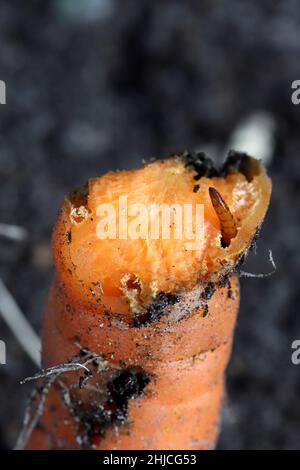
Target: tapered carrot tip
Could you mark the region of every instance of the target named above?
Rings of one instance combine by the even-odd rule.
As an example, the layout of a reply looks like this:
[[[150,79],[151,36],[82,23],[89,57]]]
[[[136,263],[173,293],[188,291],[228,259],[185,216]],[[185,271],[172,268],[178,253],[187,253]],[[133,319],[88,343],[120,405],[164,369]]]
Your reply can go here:
[[[89,181],[86,188],[73,193],[66,198],[54,230],[53,245],[56,274],[50,293],[43,328],[43,368],[53,367],[40,382],[19,441],[18,446],[34,449],[82,448],[105,449],[209,449],[214,447],[219,429],[219,416],[223,393],[224,372],[229,357],[239,300],[238,268],[251,246],[265,215],[270,200],[271,184],[260,162],[247,156],[232,153],[219,172],[204,155],[186,153],[150,163],[139,169],[107,174]]]

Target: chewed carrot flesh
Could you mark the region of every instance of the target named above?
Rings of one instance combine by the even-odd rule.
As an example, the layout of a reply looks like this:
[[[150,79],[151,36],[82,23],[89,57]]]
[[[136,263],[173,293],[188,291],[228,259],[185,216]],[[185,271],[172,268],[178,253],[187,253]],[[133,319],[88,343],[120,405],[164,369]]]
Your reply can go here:
[[[224,388],[224,372],[229,358],[239,301],[239,284],[234,268],[248,248],[257,229],[261,225],[269,203],[271,188],[270,181],[261,165],[255,163],[255,173],[246,165],[247,172],[231,165],[229,171],[218,173],[202,157],[195,160],[179,155],[168,159],[155,161],[135,170],[107,174],[90,180],[85,191],[67,196],[53,233],[53,250],[56,273],[49,296],[43,327],[43,368],[62,364],[77,364],[78,370],[61,374],[47,392],[44,409],[38,425],[24,444],[29,449],[207,449],[214,447],[219,430],[219,417]],[[176,225],[172,219],[169,225],[171,237],[150,237],[150,222],[146,238],[132,239],[124,236],[124,218],[118,207],[119,199],[149,207],[156,203],[175,207],[176,215],[185,204],[201,204],[204,212],[204,236],[196,250],[187,250],[187,237],[175,238]],[[99,239],[100,209],[114,206],[117,219],[111,230],[122,228],[121,236]],[[220,244],[220,227],[223,240],[227,245],[226,251]],[[158,222],[157,214],[148,220]],[[144,223],[142,217],[136,227]],[[199,182],[195,192],[195,181]]]
[[[237,234],[237,228],[235,220],[228,206],[218,191],[215,188],[211,187],[209,189],[209,193],[211,200],[213,206],[218,216],[220,222],[222,238],[221,241],[223,247],[228,247],[232,238],[234,238]]]

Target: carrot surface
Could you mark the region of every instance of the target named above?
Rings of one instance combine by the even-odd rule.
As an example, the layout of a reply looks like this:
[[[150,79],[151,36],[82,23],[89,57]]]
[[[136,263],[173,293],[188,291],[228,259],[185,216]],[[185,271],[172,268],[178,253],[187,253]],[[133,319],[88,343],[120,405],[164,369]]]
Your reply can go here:
[[[210,449],[214,447],[219,430],[219,417],[224,389],[224,373],[230,354],[239,301],[238,268],[253,243],[269,204],[271,184],[260,162],[245,155],[231,153],[221,169],[217,170],[203,154],[186,153],[163,160],[154,161],[136,170],[109,173],[89,181],[86,187],[69,195],[66,199],[55,226],[53,237],[53,250],[56,272],[49,296],[43,327],[43,367],[47,368],[62,364],[71,364],[74,369],[58,374],[44,391],[38,393],[34,407],[44,398],[43,412],[32,432],[27,433],[24,446],[31,449],[70,449],[77,448],[110,449]],[[202,205],[204,236],[197,241],[197,249],[189,249],[190,237],[178,237],[178,220],[173,213],[186,205]],[[149,224],[160,221],[158,213],[150,213],[148,226],[144,227],[145,213],[140,209],[158,204],[172,206],[168,237],[163,237],[161,226],[154,238]],[[120,200],[140,211],[135,223],[135,230],[146,229],[146,236],[132,240],[124,230],[124,218],[120,208]],[[103,238],[103,212],[107,207],[115,209],[116,224],[106,218],[107,224],[115,234],[115,238]],[[221,211],[210,198],[217,194],[226,202]],[[200,227],[193,225],[192,234]]]

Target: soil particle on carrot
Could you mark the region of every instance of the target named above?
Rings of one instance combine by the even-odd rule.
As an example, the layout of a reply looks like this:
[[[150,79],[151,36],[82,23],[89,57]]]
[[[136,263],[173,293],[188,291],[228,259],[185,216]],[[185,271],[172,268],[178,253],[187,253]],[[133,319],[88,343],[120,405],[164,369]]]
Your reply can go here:
[[[208,305],[206,303],[204,306],[203,314],[202,312],[202,317],[204,318],[208,315],[209,311]]]
[[[160,319],[162,316],[167,306],[173,305],[180,301],[180,297],[181,296],[163,292],[160,292],[157,296],[155,300],[147,309],[145,313],[138,317],[134,321],[134,326],[137,327],[151,323]]]
[[[230,280],[227,276],[227,280],[228,294],[228,298],[234,300],[234,295]]]
[[[209,301],[215,292],[216,290],[216,285],[210,282],[205,288],[203,293],[202,294],[202,298],[207,301],[208,299]]]
[[[127,410],[129,401],[139,396],[143,395],[145,387],[149,384],[150,378],[142,367],[136,366],[120,370],[115,377],[106,383],[106,397],[102,405],[96,402],[84,402],[80,400],[73,400],[72,406],[72,413],[76,418],[78,425],[78,429],[77,442],[79,442],[82,448],[90,448],[95,445],[99,445],[104,437],[107,430],[110,426],[124,426],[127,420]]]
[[[218,175],[218,172],[214,165],[213,161],[203,152],[183,152],[183,156],[186,162],[186,166],[193,168],[196,173],[194,178],[197,182],[201,177],[205,176],[209,178],[213,177]]]
[[[255,176],[259,175],[261,171],[261,165],[260,161],[252,158],[244,152],[240,152],[232,150],[230,150],[224,163],[220,171],[220,176],[225,176],[232,173],[239,173],[243,174],[246,178],[248,182],[251,182]]]
[[[230,150],[223,164],[219,169],[214,164],[213,160],[207,156],[204,152],[189,152],[185,151],[182,155],[186,162],[186,166],[193,168],[196,173],[194,177],[196,181],[200,179],[204,176],[209,178],[216,177],[225,177],[230,174],[235,173],[240,173],[244,175],[249,183],[251,182],[255,176],[259,175],[261,171],[261,164],[259,160],[254,159],[247,154],[246,153],[233,150]]]

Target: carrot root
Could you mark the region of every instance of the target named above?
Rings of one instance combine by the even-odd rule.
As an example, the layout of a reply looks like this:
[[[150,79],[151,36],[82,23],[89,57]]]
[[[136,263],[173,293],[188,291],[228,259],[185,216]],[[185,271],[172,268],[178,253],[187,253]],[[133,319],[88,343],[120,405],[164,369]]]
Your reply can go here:
[[[68,196],[56,223],[53,236],[53,249],[56,273],[50,292],[43,325],[43,365],[45,369],[63,364],[66,372],[51,371],[51,379],[44,378],[44,394],[37,389],[23,438],[23,447],[31,449],[214,449],[219,430],[219,417],[224,391],[224,373],[230,355],[239,302],[238,268],[252,245],[255,234],[261,225],[269,203],[271,184],[261,164],[248,156],[232,153],[219,173],[203,154],[185,154],[152,163],[136,170],[109,174],[89,181],[87,187]],[[172,238],[118,239],[99,239],[99,204],[116,206],[121,197],[148,206],[158,201],[162,204],[202,204],[204,209],[205,236],[195,251],[187,251],[185,239]],[[120,212],[117,226],[122,225]],[[176,224],[169,223],[174,233]]]

